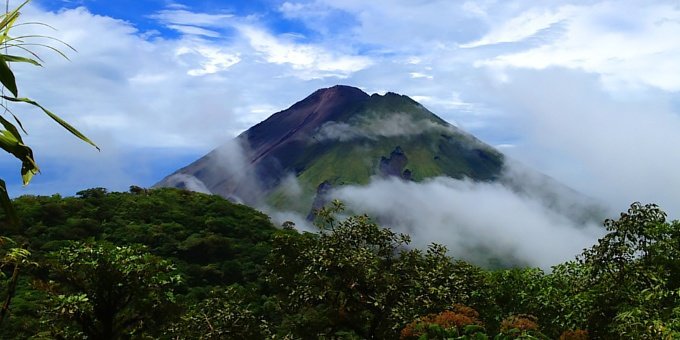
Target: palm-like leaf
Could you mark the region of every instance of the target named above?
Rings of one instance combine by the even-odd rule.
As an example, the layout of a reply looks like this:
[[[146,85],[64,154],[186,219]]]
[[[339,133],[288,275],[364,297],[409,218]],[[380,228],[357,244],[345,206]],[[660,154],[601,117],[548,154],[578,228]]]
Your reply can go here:
[[[8,63],[25,63],[37,66],[42,66],[37,60],[41,60],[37,54],[27,48],[27,46],[41,46],[52,50],[67,59],[66,55],[58,49],[50,45],[39,43],[27,43],[26,39],[37,38],[44,38],[61,43],[67,47],[73,49],[70,45],[58,39],[47,36],[37,35],[31,35],[12,37],[9,32],[15,25],[20,15],[20,10],[31,0],[26,0],[12,10],[0,15],[0,45],[5,51],[9,48],[14,48],[28,53],[31,57],[7,54],[0,54],[0,84],[9,91],[11,95],[2,94],[0,98],[8,101],[0,103],[0,107],[4,109],[5,113],[10,113],[21,130],[26,133],[19,119],[9,109],[6,102],[21,103],[26,103],[41,109],[44,113],[76,137],[90,144],[99,150],[96,144],[68,123],[32,99],[20,97],[15,76]],[[34,159],[32,149],[23,142],[19,129],[0,114],[0,149],[9,153],[22,162],[21,173],[24,185],[28,184],[34,175],[38,173],[39,169]],[[16,225],[18,220],[7,191],[5,182],[0,179],[0,207],[6,214],[10,222]]]

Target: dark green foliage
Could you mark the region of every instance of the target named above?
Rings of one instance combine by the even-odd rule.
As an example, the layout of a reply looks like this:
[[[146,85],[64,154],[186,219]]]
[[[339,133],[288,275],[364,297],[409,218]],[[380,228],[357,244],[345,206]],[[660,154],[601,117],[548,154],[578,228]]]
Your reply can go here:
[[[257,307],[251,302],[253,298],[245,288],[233,284],[222,291],[212,292],[210,297],[190,307],[186,314],[178,322],[174,323],[166,330],[165,335],[177,339],[263,339],[270,335],[266,321],[262,320],[254,311]]]
[[[91,243],[71,242],[68,246],[56,252],[48,254],[49,281],[44,284],[49,287],[50,299],[42,318],[50,334],[55,337],[99,339],[119,339],[129,335],[150,334],[171,317],[175,302],[174,290],[182,280],[171,263],[147,252],[144,246],[116,246],[107,242]]]
[[[8,318],[10,305],[15,296],[17,287],[19,283],[19,273],[32,263],[28,260],[31,255],[29,251],[20,247],[11,239],[6,237],[0,236],[0,283],[2,286],[0,289],[0,326]]]
[[[132,186],[130,193],[108,193],[103,187],[79,191],[78,197],[44,196],[23,196],[15,199],[14,204],[21,219],[21,226],[10,235],[19,244],[24,244],[33,254],[31,260],[44,264],[39,267],[21,269],[24,278],[19,282],[9,315],[9,321],[2,326],[1,338],[24,338],[34,334],[38,327],[37,320],[42,313],[40,308],[47,302],[47,294],[52,288],[44,283],[54,278],[57,267],[45,265],[50,261],[46,253],[72,249],[72,241],[89,240],[99,242],[103,241],[122,246],[141,244],[152,254],[172,263],[182,275],[184,283],[178,290],[178,301],[186,303],[205,297],[213,287],[234,283],[256,282],[270,248],[270,239],[276,231],[267,216],[248,207],[231,203],[219,197],[173,189],[147,190]],[[4,282],[0,294],[5,292]]]
[[[299,233],[287,222],[280,231],[272,227],[265,215],[212,196],[167,189],[149,190],[131,187],[131,193],[110,193],[97,188],[80,192],[77,198],[24,196],[14,202],[25,224],[4,243],[2,279],[10,283],[15,261],[6,260],[22,244],[33,255],[21,258],[22,274],[0,337],[9,339],[50,336],[104,338],[150,337],[211,339],[242,338],[362,339],[366,338],[471,339],[672,339],[680,336],[680,223],[665,220],[665,214],[655,206],[635,204],[617,220],[606,221],[607,234],[575,261],[563,263],[546,272],[532,268],[486,270],[447,256],[445,247],[434,244],[424,250],[409,248],[409,237],[378,226],[364,215],[338,220],[335,214],[344,207],[338,201],[319,212],[319,233]],[[174,274],[181,274],[184,283],[177,287]]]
[[[254,281],[261,265],[269,250],[268,242],[275,229],[267,216],[242,205],[236,205],[218,197],[174,189],[139,190],[133,187],[131,193],[108,193],[101,187],[78,192],[78,197],[63,198],[57,195],[51,197],[39,196],[23,196],[15,199],[15,206],[22,219],[23,228],[16,236],[17,240],[25,240],[33,250],[48,251],[58,250],[68,240],[82,240],[90,238],[109,241],[115,244],[145,244],[151,253],[172,259],[182,270],[190,274],[185,278],[190,287]]]
[[[478,303],[486,286],[480,269],[464,263],[451,261],[443,246],[433,245],[425,252],[406,248],[410,240],[407,235],[396,234],[375,224],[367,216],[353,216],[341,222],[336,221],[331,212],[323,210],[320,214],[324,229],[317,235],[288,233],[277,237],[268,264],[268,282],[279,298],[284,315],[282,322],[285,330],[297,337],[315,337],[320,334],[331,335],[340,332],[350,332],[364,338],[394,338],[405,324],[420,315],[441,310],[456,303]],[[335,209],[342,207],[336,203]]]

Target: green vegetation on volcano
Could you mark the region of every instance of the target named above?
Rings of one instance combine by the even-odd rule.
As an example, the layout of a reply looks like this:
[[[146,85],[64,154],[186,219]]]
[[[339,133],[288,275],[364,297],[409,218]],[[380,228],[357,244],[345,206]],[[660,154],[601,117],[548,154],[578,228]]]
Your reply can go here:
[[[317,187],[325,181],[335,187],[352,184],[364,185],[369,183],[372,176],[379,175],[379,164],[382,157],[388,157],[397,147],[401,148],[408,160],[404,170],[408,169],[412,173],[411,180],[418,181],[439,176],[447,176],[460,179],[465,177],[483,181],[493,180],[499,176],[503,165],[503,155],[497,151],[453,127],[416,102],[405,96],[389,93],[383,96],[374,95],[362,105],[353,108],[328,124],[340,124],[348,135],[325,139],[322,132],[327,125],[322,127],[306,141],[286,150],[278,156],[286,160],[286,170],[296,175],[302,188],[302,194],[294,197],[285,192],[285,188],[275,187],[266,200],[272,206],[306,213],[315,197]],[[390,128],[401,128],[405,131],[381,131]],[[407,126],[400,126],[395,123],[402,123]]]

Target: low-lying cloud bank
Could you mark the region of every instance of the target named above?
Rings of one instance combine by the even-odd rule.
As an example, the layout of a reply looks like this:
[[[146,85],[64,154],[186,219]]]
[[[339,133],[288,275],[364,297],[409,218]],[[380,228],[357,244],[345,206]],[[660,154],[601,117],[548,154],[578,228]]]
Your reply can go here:
[[[482,264],[492,262],[520,262],[545,268],[573,258],[585,248],[591,246],[603,232],[593,221],[580,224],[561,212],[550,208],[538,200],[518,193],[499,183],[474,182],[469,180],[458,180],[446,177],[438,177],[418,183],[394,179],[375,178],[368,186],[350,186],[339,188],[333,196],[344,201],[351,210],[365,213],[378,219],[393,230],[410,234],[416,247],[423,247],[433,242],[446,245],[453,256],[460,257]]]
[[[362,138],[373,139],[384,137],[412,136],[428,131],[436,130],[437,131],[448,132],[455,129],[454,127],[439,124],[427,119],[415,119],[410,115],[406,113],[395,113],[377,118],[370,118],[365,117],[348,123],[342,122],[331,121],[324,124],[313,137],[312,141],[334,140],[341,141],[345,141]]]
[[[465,259],[481,265],[530,265],[548,269],[552,266],[573,259],[585,249],[591,246],[605,233],[602,227],[603,219],[612,215],[600,203],[570,189],[548,177],[530,170],[517,163],[508,162],[499,182],[477,182],[467,179],[459,180],[447,177],[438,177],[419,182],[413,182],[395,178],[374,177],[368,185],[350,185],[337,188],[328,194],[328,199],[339,199],[345,203],[349,212],[369,215],[381,225],[411,236],[413,246],[423,249],[433,242],[446,245],[452,256]],[[270,214],[276,223],[292,220],[301,229],[311,231],[315,230],[303,216],[289,211],[281,211],[268,206],[260,206],[262,210]],[[296,182],[295,178],[290,176],[286,182]]]

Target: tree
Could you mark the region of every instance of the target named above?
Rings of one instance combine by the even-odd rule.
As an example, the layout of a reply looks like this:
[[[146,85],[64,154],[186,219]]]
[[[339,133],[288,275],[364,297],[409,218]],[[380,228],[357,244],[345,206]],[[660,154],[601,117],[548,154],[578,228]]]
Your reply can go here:
[[[95,243],[74,242],[63,249],[51,254],[51,272],[50,291],[52,295],[52,303],[45,315],[46,324],[51,326],[52,335],[59,336],[81,334],[93,339],[118,339],[153,331],[157,325],[167,318],[172,316],[175,300],[173,292],[180,282],[180,277],[175,272],[175,268],[169,262],[151,254],[143,246],[116,246],[107,242]]]
[[[446,254],[446,247],[433,244],[426,252],[406,248],[410,240],[407,235],[395,233],[374,223],[366,216],[352,216],[343,221],[338,221],[334,214],[343,208],[341,203],[335,201],[330,209],[321,210],[317,220],[322,222],[320,234],[298,234],[290,230],[276,237],[268,264],[267,281],[280,300],[282,312],[285,316],[281,323],[283,333],[305,338],[316,338],[320,336],[358,336],[362,338],[395,338],[406,324],[419,316],[441,311],[457,303],[467,304],[476,301],[479,295],[472,291],[485,287],[478,269],[465,263],[452,261]]]
[[[35,160],[32,149],[24,143],[19,129],[26,134],[20,119],[9,109],[9,103],[25,103],[38,108],[48,116],[76,137],[99,149],[93,142],[68,123],[32,99],[24,97],[20,97],[14,74],[10,67],[10,63],[25,63],[37,66],[42,66],[36,59],[40,60],[37,54],[27,49],[24,45],[35,45],[44,46],[66,57],[62,52],[51,46],[43,44],[27,44],[25,39],[36,38],[45,38],[59,42],[70,48],[70,46],[54,38],[43,36],[11,36],[13,28],[20,16],[20,10],[31,1],[26,0],[16,8],[0,15],[0,46],[5,53],[0,53],[0,82],[2,86],[1,101],[0,106],[5,110],[0,116],[0,148],[22,162],[21,173],[24,186],[28,184],[34,175],[39,172],[39,168]],[[4,181],[0,178],[0,206],[12,224],[18,225],[19,223],[16,213],[13,208]],[[9,54],[9,51],[29,52],[31,57]],[[18,128],[4,116],[10,114],[19,127]],[[6,89],[10,94],[4,93]]]
[[[265,321],[254,312],[255,308],[251,302],[252,298],[246,289],[238,285],[232,285],[223,290],[211,292],[211,297],[190,306],[188,311],[181,318],[179,322],[174,323],[168,327],[165,335],[175,339],[264,339],[269,337],[269,330]]]
[[[473,309],[469,307],[461,305],[455,305],[451,308],[438,314],[432,314],[421,317],[406,325],[400,332],[400,339],[404,340],[409,339],[471,339],[484,340],[488,339],[483,324],[479,319],[479,313]]]
[[[592,305],[594,309],[588,321],[588,330],[596,337],[617,337],[647,339],[668,338],[680,336],[680,271],[680,225],[677,221],[670,223],[666,221],[666,214],[657,206],[653,204],[642,205],[636,202],[617,220],[606,220],[605,225],[608,232],[595,246],[585,251],[580,258],[580,262],[587,267],[589,289],[592,293],[593,299]]]

